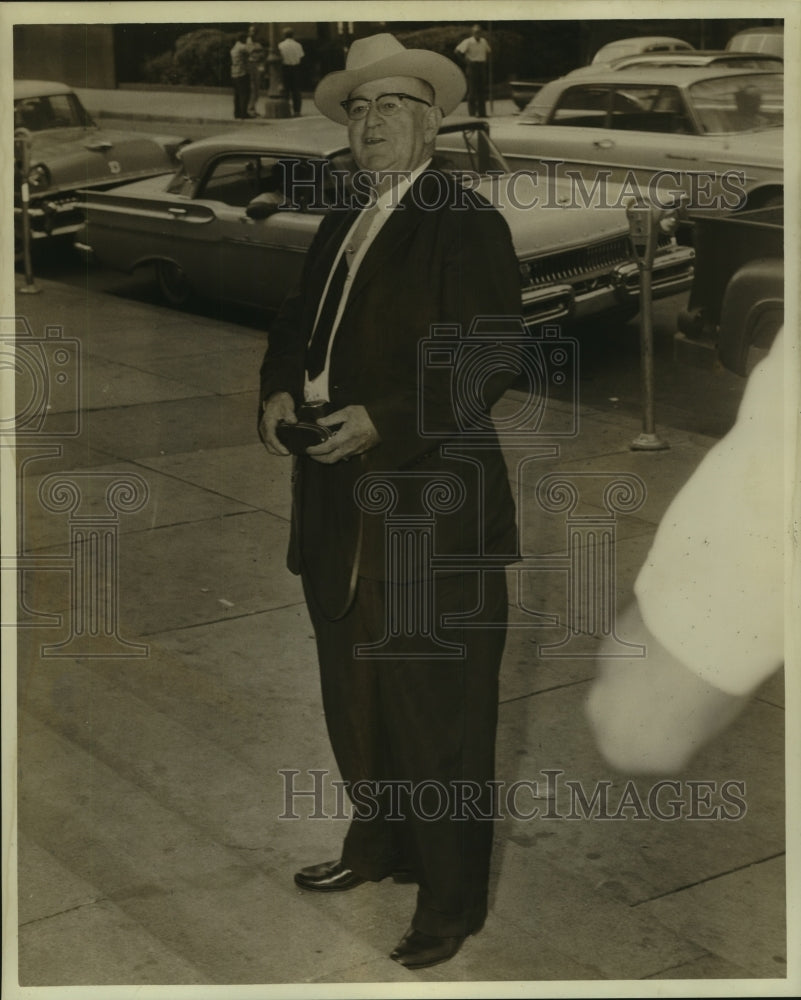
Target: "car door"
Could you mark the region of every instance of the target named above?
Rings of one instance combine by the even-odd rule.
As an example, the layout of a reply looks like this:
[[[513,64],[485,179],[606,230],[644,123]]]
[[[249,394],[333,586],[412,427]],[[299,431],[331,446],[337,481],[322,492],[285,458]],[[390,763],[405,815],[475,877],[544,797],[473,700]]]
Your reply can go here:
[[[296,282],[302,268],[303,258],[319,223],[319,216],[305,210],[303,202],[294,202],[286,186],[293,176],[286,168],[286,161],[268,154],[236,152],[220,157],[210,165],[199,187],[195,204],[214,205],[215,222],[205,235],[212,243],[202,265],[202,287],[214,298],[264,307],[277,307]],[[252,201],[265,199],[271,206],[271,214],[264,218],[252,218],[247,210]]]
[[[680,89],[672,86],[624,82],[588,83],[566,88],[556,101],[546,124],[525,129],[514,155],[503,143],[501,147],[515,169],[524,166],[520,157],[523,141],[530,147],[529,159],[563,163],[560,171],[573,168],[581,175],[588,190],[601,176],[615,183],[628,183],[634,194],[641,186],[647,194],[649,179],[658,171],[677,172],[675,179],[669,175],[660,186],[660,194],[669,188],[680,190],[688,181],[680,176],[680,171],[698,169],[702,163],[698,135]]]

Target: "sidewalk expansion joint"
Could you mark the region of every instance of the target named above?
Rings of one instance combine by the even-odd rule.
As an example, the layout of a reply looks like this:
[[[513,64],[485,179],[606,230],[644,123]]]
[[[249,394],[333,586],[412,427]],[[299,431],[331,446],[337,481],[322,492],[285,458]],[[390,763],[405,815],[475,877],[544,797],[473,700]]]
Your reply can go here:
[[[153,638],[163,635],[168,635],[179,632],[216,625],[289,609],[295,607],[307,607],[303,599],[283,605],[255,610],[234,615],[229,615],[218,618],[173,627],[138,633],[139,638]]]
[[[554,691],[567,689],[575,686],[588,683],[590,679],[587,678],[553,685],[499,701],[499,705],[510,704],[522,700]]]
[[[727,876],[785,856],[786,851],[781,851],[760,859],[739,865],[727,870],[655,895],[631,904],[632,908],[658,900],[719,879]]]
[[[108,897],[101,896],[73,906],[25,921],[19,922],[19,928],[29,927],[69,913],[75,912],[84,908],[108,901]]]

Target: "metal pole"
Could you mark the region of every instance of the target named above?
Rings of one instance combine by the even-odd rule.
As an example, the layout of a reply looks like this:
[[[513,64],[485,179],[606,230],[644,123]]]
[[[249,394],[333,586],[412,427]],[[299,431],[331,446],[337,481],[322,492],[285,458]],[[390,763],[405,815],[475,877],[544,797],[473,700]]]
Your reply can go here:
[[[283,83],[281,77],[281,57],[277,47],[275,25],[274,23],[269,23],[269,51],[267,60],[269,87],[264,104],[264,118],[286,118],[290,117],[289,97],[283,93]]]
[[[32,234],[30,220],[30,187],[29,183],[30,163],[30,147],[31,139],[29,130],[24,128],[15,129],[15,137],[21,144],[21,163],[20,167],[21,179],[20,190],[22,227],[23,256],[25,275],[25,285],[18,290],[24,294],[37,294],[41,291],[35,284],[33,275],[31,245],[32,241]]]
[[[639,272],[640,310],[640,350],[643,405],[643,431],[629,446],[634,450],[654,451],[666,449],[670,446],[655,434],[654,407],[654,366],[652,296],[652,267],[655,255],[661,214],[648,204],[637,203],[630,199],[626,209],[634,252]]]
[[[652,451],[668,449],[669,445],[657,436],[655,429],[654,404],[654,348],[652,302],[652,270],[650,262],[640,261],[640,339],[641,373],[643,404],[643,432],[631,443],[631,449]]]
[[[490,52],[488,58],[488,84],[489,94],[490,114],[494,115],[493,80],[493,61],[492,28],[492,22],[488,21],[488,31]]]

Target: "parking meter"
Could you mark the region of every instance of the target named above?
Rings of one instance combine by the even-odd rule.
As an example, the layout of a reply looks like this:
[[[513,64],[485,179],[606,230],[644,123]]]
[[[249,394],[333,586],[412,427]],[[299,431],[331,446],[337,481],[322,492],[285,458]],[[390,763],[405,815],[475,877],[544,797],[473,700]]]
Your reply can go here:
[[[632,198],[627,201],[626,208],[630,237],[635,258],[640,268],[652,268],[660,233],[673,233],[678,225],[678,213],[681,207],[681,202],[673,208],[661,208]]]
[[[24,293],[35,293],[40,292],[34,282],[32,271],[31,248],[31,233],[29,204],[30,196],[29,177],[30,171],[31,133],[27,128],[19,127],[14,130],[14,153],[15,189],[18,185],[21,206],[23,255],[25,272],[25,285],[18,289]]]
[[[14,153],[15,181],[20,184],[26,183],[30,169],[30,133],[28,129],[21,127],[17,127],[14,133]]]
[[[626,212],[632,245],[637,262],[640,267],[651,267],[655,256],[657,222],[654,208],[644,203],[639,203],[631,199],[626,206]]]
[[[664,450],[670,446],[656,435],[654,427],[654,385],[652,291],[652,268],[657,247],[659,233],[665,231],[667,226],[675,226],[675,212],[659,208],[647,202],[628,199],[626,210],[633,255],[639,268],[640,286],[640,325],[641,371],[643,395],[643,431],[631,444],[632,450]]]

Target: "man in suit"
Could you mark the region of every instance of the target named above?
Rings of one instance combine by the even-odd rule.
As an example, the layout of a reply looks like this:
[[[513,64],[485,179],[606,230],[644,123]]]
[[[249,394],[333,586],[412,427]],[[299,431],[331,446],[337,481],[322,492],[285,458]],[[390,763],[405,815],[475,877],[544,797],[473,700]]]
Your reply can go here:
[[[504,564],[517,558],[515,512],[507,472],[487,411],[517,374],[513,352],[491,339],[465,342],[477,319],[489,317],[493,331],[521,316],[519,270],[507,225],[495,208],[430,165],[442,115],[454,110],[464,95],[464,75],[450,60],[429,51],[406,49],[389,34],[354,41],[344,70],[323,78],[314,96],[320,112],[347,126],[353,158],[372,180],[372,205],[327,214],[309,251],[299,291],[288,298],[273,325],[261,373],[260,434],[269,452],[288,454],[278,435],[312,404],[326,413],[316,421],[334,433],[296,458],[289,567],[300,573],[316,637],[326,721],[334,753],[353,802],[352,820],[339,859],[301,869],[294,878],[302,889],[321,892],[344,891],[391,876],[420,886],[413,923],[390,957],[412,969],[453,958],[466,936],[481,929],[487,910],[499,666],[504,645],[507,605]],[[479,370],[478,418],[469,426],[455,373],[460,343]],[[425,549],[410,541],[421,522],[428,526],[433,553],[451,558],[447,569],[433,573]],[[456,344],[451,336],[429,366],[422,347],[436,327],[460,331]],[[388,542],[383,514],[408,517],[406,548]],[[446,615],[470,617],[470,628],[445,620]]]

